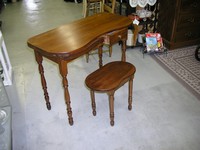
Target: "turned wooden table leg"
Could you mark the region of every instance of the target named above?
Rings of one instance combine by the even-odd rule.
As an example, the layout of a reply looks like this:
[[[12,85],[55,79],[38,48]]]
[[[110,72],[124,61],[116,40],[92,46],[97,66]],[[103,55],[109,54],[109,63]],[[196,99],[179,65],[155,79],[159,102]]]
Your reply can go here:
[[[67,74],[68,73],[67,68],[67,62],[63,60],[61,60],[59,64],[60,73],[63,79],[64,94],[65,98],[65,102],[67,106],[67,111],[69,123],[71,125],[73,125],[72,108],[71,110],[70,102],[71,104],[70,99],[70,97],[68,89],[68,85]]]
[[[109,101],[110,113],[110,125],[113,126],[114,126],[114,92],[110,92],[109,94],[108,92],[109,97]]]
[[[129,91],[128,104],[128,109],[131,110],[132,108],[132,97],[133,83],[133,76],[132,76],[129,81]]]
[[[109,45],[109,57],[113,56],[112,55],[112,45]]]
[[[122,54],[121,61],[124,61],[125,63],[126,59],[126,39],[122,39]]]
[[[133,33],[133,46],[136,46],[137,39],[139,30],[139,26],[135,24],[133,24],[134,28],[133,31],[134,35]]]
[[[46,103],[47,109],[50,110],[51,109],[51,105],[49,99],[49,95],[48,94],[46,80],[44,74],[44,69],[42,64],[43,58],[37,51],[33,51],[35,52],[35,57],[38,64],[39,74],[40,72],[42,86],[44,93],[44,95]]]
[[[90,52],[86,53],[86,61],[88,64],[89,60],[89,53]]]
[[[99,62],[99,67],[100,69],[103,65],[102,56],[103,50],[102,49],[103,45],[100,45],[98,48]]]

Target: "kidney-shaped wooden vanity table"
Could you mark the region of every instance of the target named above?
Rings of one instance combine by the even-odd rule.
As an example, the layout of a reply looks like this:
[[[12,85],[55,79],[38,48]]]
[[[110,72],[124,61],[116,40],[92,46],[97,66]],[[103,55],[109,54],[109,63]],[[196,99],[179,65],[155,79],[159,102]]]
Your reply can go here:
[[[104,40],[104,36],[112,32],[118,34],[122,34],[126,36],[116,35],[110,37],[115,39],[117,38],[121,38],[122,44],[122,61],[125,61],[126,56],[125,56],[127,35],[127,30],[129,25],[133,22],[127,17],[109,13],[101,13],[89,17],[78,20],[68,24],[64,25],[43,33],[35,36],[28,39],[28,46],[34,50],[36,60],[39,66],[39,72],[41,76],[41,81],[45,97],[47,108],[49,110],[51,109],[45,76],[44,75],[44,69],[42,63],[44,57],[56,62],[59,66],[60,73],[62,77],[64,90],[65,100],[67,107],[67,112],[70,126],[74,124],[73,123],[72,110],[70,104],[70,96],[68,88],[68,84],[67,75],[68,71],[67,68],[67,64],[71,61],[87,53],[92,50],[97,49],[99,50],[99,66],[102,67],[102,48]],[[119,30],[121,32],[115,32]]]

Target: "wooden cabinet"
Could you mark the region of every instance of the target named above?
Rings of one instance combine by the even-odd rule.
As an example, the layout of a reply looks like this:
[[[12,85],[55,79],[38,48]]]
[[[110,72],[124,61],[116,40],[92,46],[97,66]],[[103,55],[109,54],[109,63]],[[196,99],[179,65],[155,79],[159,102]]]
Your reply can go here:
[[[200,44],[200,0],[161,0],[159,6],[158,27],[158,32],[160,32],[163,38],[165,45],[168,49],[173,49],[186,46]]]

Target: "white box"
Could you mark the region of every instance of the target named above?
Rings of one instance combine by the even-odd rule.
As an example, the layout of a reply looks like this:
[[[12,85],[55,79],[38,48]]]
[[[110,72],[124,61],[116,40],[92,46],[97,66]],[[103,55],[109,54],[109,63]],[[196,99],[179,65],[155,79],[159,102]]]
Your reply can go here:
[[[133,39],[134,35],[132,31],[132,30],[129,29],[128,32],[128,36],[126,44],[128,46],[133,46]]]

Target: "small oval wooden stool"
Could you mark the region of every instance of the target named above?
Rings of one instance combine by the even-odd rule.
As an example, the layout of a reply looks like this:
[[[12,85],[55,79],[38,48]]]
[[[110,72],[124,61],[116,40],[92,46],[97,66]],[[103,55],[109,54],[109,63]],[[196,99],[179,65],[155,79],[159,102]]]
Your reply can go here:
[[[86,77],[85,82],[87,86],[90,90],[92,107],[94,117],[96,114],[96,108],[94,91],[102,92],[106,92],[108,94],[109,98],[110,118],[110,123],[112,127],[114,124],[114,94],[116,90],[122,86],[127,82],[129,82],[129,88],[128,105],[128,109],[131,110],[132,108],[132,94],[133,80],[136,69],[135,66],[130,63],[121,61],[116,61],[107,64],[104,66],[98,69]]]

